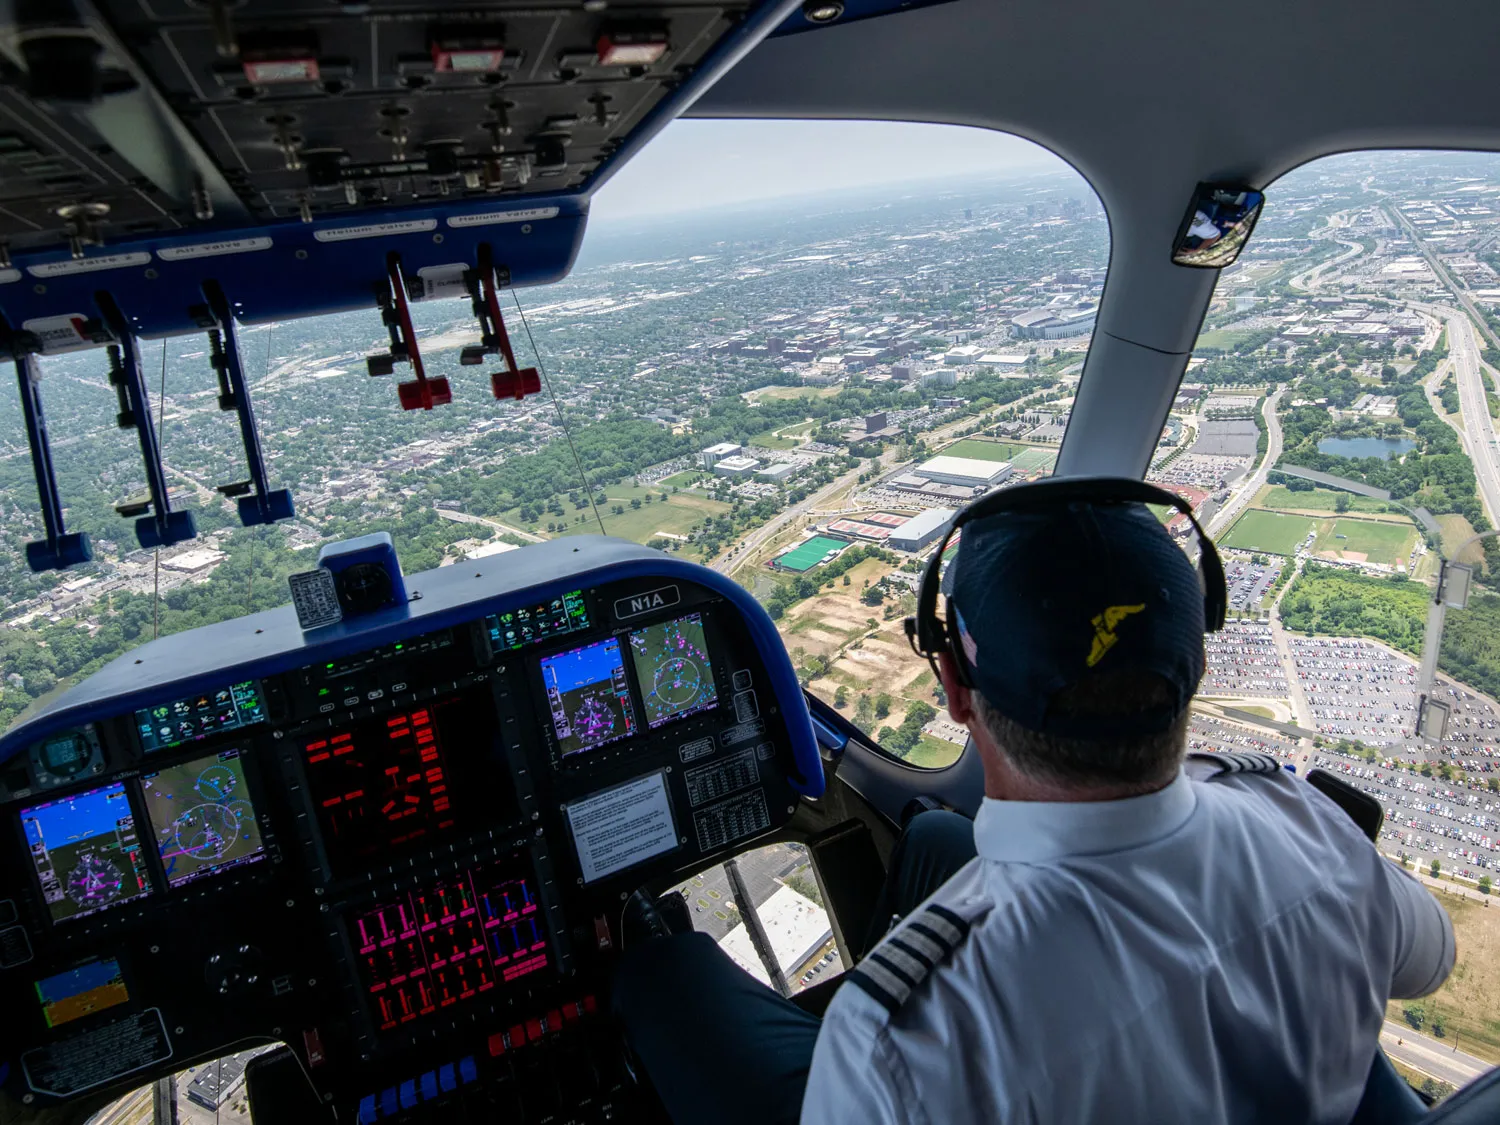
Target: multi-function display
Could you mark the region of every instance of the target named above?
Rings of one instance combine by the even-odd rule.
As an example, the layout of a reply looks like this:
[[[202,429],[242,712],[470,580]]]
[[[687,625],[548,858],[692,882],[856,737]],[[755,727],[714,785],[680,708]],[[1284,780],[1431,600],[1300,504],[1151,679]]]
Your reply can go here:
[[[338,878],[377,859],[435,846],[477,820],[494,820],[514,811],[514,800],[494,757],[492,746],[496,724],[493,707],[486,693],[469,693],[391,712],[315,737],[302,746],[302,757],[332,874]]]
[[[134,715],[144,751],[151,752],[265,721],[266,715],[258,684],[251,680],[139,710]]]
[[[619,640],[612,637],[544,658],[540,663],[553,729],[561,757],[593,749],[629,736],[636,731],[636,718],[631,700]]]
[[[21,810],[21,820],[44,901],[54,922],[85,916],[150,894],[152,889],[124,784],[119,782]]]
[[[352,915],[347,921],[361,980],[376,1026],[385,1031],[450,1007],[548,967],[547,934],[526,860],[519,853],[430,883]]]
[[[534,642],[587,629],[590,625],[585,598],[580,589],[563,594],[551,600],[490,616],[485,619],[492,653],[518,649]]]
[[[263,859],[264,853],[257,817],[245,778],[243,761],[238,750],[229,750],[143,775],[141,782],[145,805],[168,883],[174,886],[232,867]]]
[[[710,658],[701,614],[693,613],[672,621],[650,626],[630,634],[629,640],[636,677],[640,686],[647,725],[654,729],[674,719],[710,709],[716,705],[718,697],[714,668]]]

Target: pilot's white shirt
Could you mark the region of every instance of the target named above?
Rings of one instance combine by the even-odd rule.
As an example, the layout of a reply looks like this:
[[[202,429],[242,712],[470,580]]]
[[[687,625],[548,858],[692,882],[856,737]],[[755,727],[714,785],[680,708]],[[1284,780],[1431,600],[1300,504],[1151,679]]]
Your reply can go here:
[[[1376,1050],[1387,998],[1426,995],[1448,976],[1455,953],[1451,923],[1433,895],[1374,848],[1340,809],[1304,781],[1280,770],[1202,782],[1182,775],[1157,793],[1121,801],[1071,804],[985,801],[974,823],[978,856],[892,931],[862,965],[869,989],[847,981],[832,1001],[817,1039],[801,1116],[802,1123],[1141,1123],[1287,1122],[1345,1124],[1357,1106]]]

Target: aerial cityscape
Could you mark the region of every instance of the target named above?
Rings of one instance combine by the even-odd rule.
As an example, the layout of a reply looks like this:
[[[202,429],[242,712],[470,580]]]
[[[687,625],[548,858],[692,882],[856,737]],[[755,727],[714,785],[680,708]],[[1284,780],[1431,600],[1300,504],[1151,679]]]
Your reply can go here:
[[[93,536],[97,560],[61,573],[29,574],[22,549],[41,529],[16,394],[0,395],[0,723],[8,727],[129,648],[163,634],[287,603],[286,575],[312,567],[319,545],[375,530],[391,531],[407,574],[601,529],[713,567],[746,586],[776,621],[804,685],[913,767],[938,768],[955,760],[968,735],[947,718],[940,686],[901,634],[923,567],[958,509],[978,495],[1051,473],[1081,376],[1109,258],[1109,223],[1088,184],[1061,167],[715,211],[593,236],[566,282],[516,293],[507,308],[522,363],[540,361],[544,394],[499,404],[458,353],[478,338],[465,301],[430,299],[414,306],[430,372],[452,380],[454,402],[433,412],[401,412],[390,380],[366,376],[364,357],[385,345],[375,310],[242,330],[273,485],[293,490],[296,519],[244,530],[215,486],[243,475],[233,414],[220,413],[204,340],[185,337],[144,344],[147,370],[159,376],[162,446],[176,502],[198,512],[200,539],[158,552],[141,550],[115,508],[145,487],[132,437],[118,429],[101,351],[45,357],[45,395],[69,525]],[[1231,622],[1207,640],[1208,664],[1190,726],[1193,749],[1255,750],[1345,774],[1387,809],[1380,848],[1482,910],[1500,859],[1500,544],[1474,538],[1500,522],[1500,158],[1406,152],[1327,157],[1269,187],[1265,212],[1240,261],[1223,273],[1147,476],[1188,499],[1225,558]],[[757,905],[786,894],[790,972],[803,985],[840,967],[826,925],[804,907],[818,895],[801,852],[781,846],[752,869]],[[1493,1021],[1500,941],[1486,929],[1484,984],[1456,982],[1391,1019],[1462,1030],[1464,1052],[1500,1063],[1500,1026]],[[1417,738],[1418,672],[1429,603],[1444,559],[1474,567],[1474,594],[1446,617],[1436,692],[1452,709],[1441,743]],[[692,654],[700,637],[670,638],[657,682],[661,709],[699,706]],[[708,874],[682,888],[732,949],[734,920]],[[1188,520],[1161,514],[1186,551],[1195,549]]]

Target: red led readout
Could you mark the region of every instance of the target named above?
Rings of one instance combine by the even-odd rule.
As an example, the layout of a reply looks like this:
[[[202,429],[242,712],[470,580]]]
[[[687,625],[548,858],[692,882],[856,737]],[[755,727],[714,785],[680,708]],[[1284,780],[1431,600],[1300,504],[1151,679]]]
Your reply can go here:
[[[548,965],[545,933],[532,885],[515,860],[480,866],[424,886],[353,916],[349,931],[376,1025],[385,1030],[465,1001]]]
[[[311,741],[304,746],[304,760],[331,864],[337,869],[352,860],[359,860],[430,845],[454,828],[456,824],[443,750],[430,709],[424,706]]]

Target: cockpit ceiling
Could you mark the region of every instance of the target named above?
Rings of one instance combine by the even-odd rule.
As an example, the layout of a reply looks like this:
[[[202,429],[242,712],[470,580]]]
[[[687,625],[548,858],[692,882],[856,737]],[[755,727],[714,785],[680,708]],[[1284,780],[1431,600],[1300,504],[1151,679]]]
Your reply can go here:
[[[736,44],[774,29],[791,5],[770,0],[608,0],[558,5],[496,0],[460,7],[443,0],[341,5],[316,0],[101,0],[95,6],[58,2],[31,6],[44,14],[0,41],[9,79],[0,95],[0,234],[15,252],[69,246],[75,251],[194,228],[231,228],[333,219],[401,207],[491,203],[586,191],[610,162],[680,110],[693,82]]]

